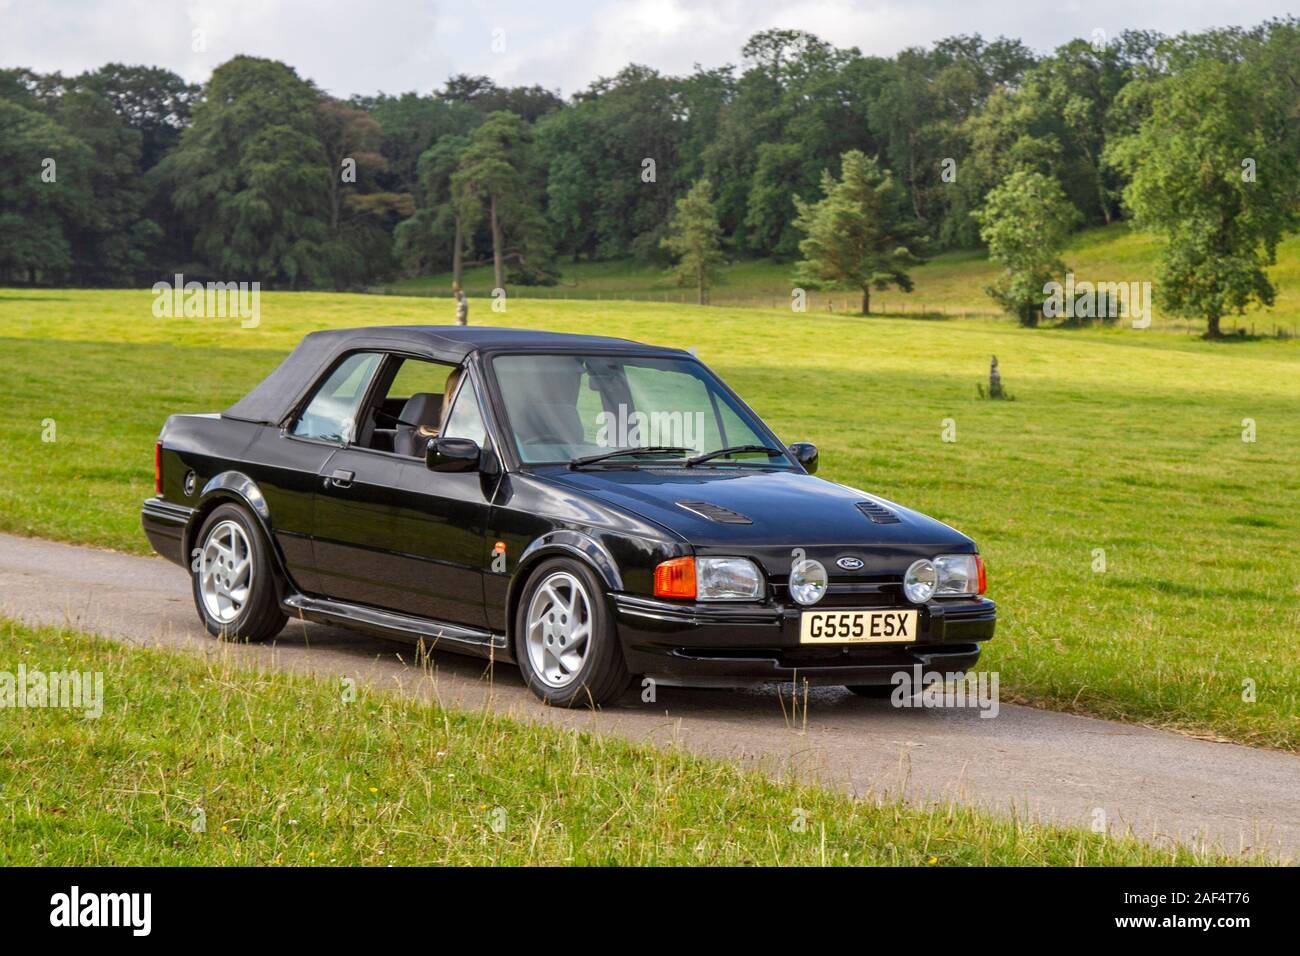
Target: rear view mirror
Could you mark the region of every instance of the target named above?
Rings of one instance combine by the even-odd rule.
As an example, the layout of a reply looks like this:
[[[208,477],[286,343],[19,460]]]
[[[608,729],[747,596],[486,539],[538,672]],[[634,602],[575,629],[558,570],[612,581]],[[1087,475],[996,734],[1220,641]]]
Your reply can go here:
[[[808,442],[796,442],[787,447],[789,451],[808,473],[812,474],[817,471],[818,463],[818,450],[816,445]]]
[[[427,469],[437,472],[463,472],[479,470],[481,452],[478,444],[471,439],[438,437],[428,441],[425,458]]]

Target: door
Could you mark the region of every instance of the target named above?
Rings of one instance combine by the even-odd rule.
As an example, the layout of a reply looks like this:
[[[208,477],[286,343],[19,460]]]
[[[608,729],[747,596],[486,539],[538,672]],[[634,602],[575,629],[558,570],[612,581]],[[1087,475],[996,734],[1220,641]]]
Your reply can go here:
[[[398,547],[398,512],[401,495],[398,487],[404,464],[397,456],[361,448],[349,447],[336,450],[324,463],[320,471],[316,494],[313,544],[321,593],[331,598],[383,608],[401,608],[399,569],[402,563]]]
[[[431,472],[418,460],[408,464],[401,477],[402,496],[397,515],[397,540],[403,553],[402,584],[402,610],[427,618],[479,628],[486,627],[483,587],[484,573],[490,563],[492,542],[486,540],[486,525],[493,492],[499,479],[476,471],[459,473]],[[471,376],[462,377],[439,429],[443,437],[470,438],[484,448],[488,443],[478,396]]]
[[[287,429],[264,428],[245,457],[258,463],[251,473],[264,494],[273,519],[274,534],[295,585],[306,593],[320,593],[323,587],[313,540],[316,496],[323,466],[349,437],[358,411],[382,358],[380,353],[357,352],[343,357],[323,378],[299,415]]]
[[[336,450],[321,468],[316,493],[314,546],[322,594],[336,599],[419,616],[430,620],[481,628],[484,624],[482,577],[488,558],[484,544],[489,489],[477,472],[453,474],[429,472],[422,457],[352,444]],[[481,415],[472,388],[460,387],[447,403],[443,382],[462,382],[456,368],[409,357],[392,356],[367,407],[375,410],[402,406],[413,388],[417,394],[440,394],[445,407],[435,422],[410,422],[447,435],[483,440]],[[376,432],[371,441],[382,444]],[[368,421],[364,410],[358,421]]]

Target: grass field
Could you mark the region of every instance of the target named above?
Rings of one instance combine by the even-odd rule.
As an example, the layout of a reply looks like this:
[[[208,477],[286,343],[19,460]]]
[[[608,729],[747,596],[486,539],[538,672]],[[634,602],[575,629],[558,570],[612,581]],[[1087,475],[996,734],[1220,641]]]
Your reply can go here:
[[[129,647],[61,631],[31,630],[0,621],[0,642],[32,670],[102,672],[104,713],[98,718],[54,708],[0,711],[0,865],[386,865],[447,864],[1084,865],[1223,864],[1226,859],[1181,848],[1156,849],[1125,839],[996,818],[950,806],[924,808],[866,800],[782,782],[688,755],[477,713],[460,713],[359,687],[350,703],[339,686],[288,674],[237,669],[224,652],[202,657]]]
[[[873,293],[872,311],[895,316],[995,316],[998,308],[983,291],[999,270],[978,250],[941,253],[913,272],[916,288],[908,295],[894,290]],[[626,299],[678,303],[694,302],[694,290],[679,288],[662,268],[619,262],[561,262],[562,277],[556,287],[511,287],[513,297],[552,299]],[[1087,230],[1075,234],[1061,257],[1080,281],[1156,281],[1159,242],[1151,236],[1130,231],[1125,223]],[[743,260],[724,267],[710,298],[714,305],[772,308],[790,312],[793,266],[789,263]],[[1259,335],[1271,335],[1278,331],[1295,337],[1300,331],[1300,236],[1291,237],[1279,247],[1277,265],[1269,272],[1279,290],[1275,308],[1224,318],[1225,330],[1241,329]],[[450,296],[451,274],[447,273],[392,282],[384,290],[400,294]],[[860,295],[852,292],[812,292],[808,303],[810,312],[856,312],[860,306]],[[1151,313],[1153,329],[1203,332],[1204,322],[1194,322],[1163,314],[1157,305]],[[471,295],[487,297],[493,285],[491,268],[468,269],[465,284]]]
[[[1210,343],[1187,336],[1124,329],[1022,330],[1007,322],[873,319],[632,303],[516,301],[502,316],[475,300],[472,321],[612,334],[697,349],[787,440],[808,439],[821,445],[823,474],[931,513],[977,538],[990,568],[990,591],[1001,607],[998,637],[987,648],[986,666],[1000,670],[1004,697],[1295,751],[1300,745],[1300,341]],[[0,389],[0,529],[146,552],[138,521],[139,502],[151,492],[152,444],[168,413],[219,410],[243,394],[310,329],[343,325],[448,321],[448,302],[431,299],[282,293],[262,296],[260,327],[242,331],[233,320],[155,320],[148,291],[0,291],[0,341],[7,371]],[[984,402],[975,395],[994,353],[1014,402]],[[1254,420],[1257,441],[1242,442],[1244,419]],[[945,419],[956,424],[956,442],[940,440]]]

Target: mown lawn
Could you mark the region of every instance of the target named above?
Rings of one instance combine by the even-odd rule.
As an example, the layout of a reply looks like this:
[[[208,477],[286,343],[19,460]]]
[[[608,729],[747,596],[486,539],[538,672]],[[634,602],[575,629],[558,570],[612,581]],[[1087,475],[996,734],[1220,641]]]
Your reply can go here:
[[[886,316],[996,316],[997,307],[984,291],[999,270],[978,250],[940,253],[914,271],[915,289],[906,295],[895,289],[872,294],[872,310]],[[561,279],[555,287],[511,288],[512,296],[549,299],[630,299],[677,303],[694,303],[694,290],[680,288],[664,269],[626,261],[561,263]],[[1160,243],[1154,236],[1131,231],[1125,222],[1075,233],[1061,256],[1078,281],[1156,282]],[[710,299],[714,304],[790,310],[794,265],[767,260],[740,260],[723,267]],[[1268,271],[1279,291],[1274,309],[1251,309],[1244,315],[1224,318],[1224,329],[1271,335],[1280,330],[1294,337],[1300,330],[1300,236],[1293,236],[1279,246],[1277,265]],[[450,296],[451,274],[447,273],[394,281],[383,289],[400,294]],[[856,312],[860,307],[860,293],[832,291],[809,293],[808,306],[812,312]],[[1205,324],[1167,315],[1156,305],[1151,313],[1152,329],[1202,332]],[[494,282],[491,268],[467,269],[465,285],[471,295],[488,297]]]
[[[1216,344],[1151,330],[1022,330],[1007,322],[874,319],[621,302],[548,302],[516,298],[503,315],[474,300],[472,322],[606,333],[696,349],[787,439],[818,442],[825,475],[929,512],[977,538],[990,568],[990,591],[1001,607],[998,637],[988,646],[985,664],[1000,671],[1003,693],[1040,705],[1136,721],[1290,750],[1300,747],[1300,341],[1246,341]],[[221,410],[267,373],[307,330],[328,326],[450,320],[446,300],[323,294],[265,294],[259,328],[244,330],[234,320],[154,319],[148,291],[0,291],[0,344],[7,368],[0,390],[0,529],[140,552],[148,550],[138,527],[138,503],[151,492],[152,444],[168,413]],[[1013,402],[985,402],[975,394],[995,353]],[[57,441],[41,441],[46,419],[56,422]],[[956,442],[940,440],[947,419],[956,426]],[[1254,421],[1255,442],[1242,441],[1244,420]]]
[[[0,621],[0,670],[101,672],[104,691],[102,714],[95,719],[69,709],[0,709],[0,865],[394,865],[443,864],[1085,865],[1224,864],[1226,859],[1179,848],[1162,849],[1082,831],[1030,825],[949,806],[925,808],[852,799],[839,793],[787,783],[683,754],[479,713],[463,713],[360,687],[350,696],[344,687],[286,673],[240,669],[219,651],[208,658],[126,646],[63,631],[30,629]]]

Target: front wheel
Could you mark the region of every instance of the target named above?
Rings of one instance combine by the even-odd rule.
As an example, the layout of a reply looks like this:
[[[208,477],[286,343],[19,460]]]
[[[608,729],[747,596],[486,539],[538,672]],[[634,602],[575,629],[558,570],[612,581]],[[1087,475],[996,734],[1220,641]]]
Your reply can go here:
[[[238,505],[222,504],[208,515],[198,535],[198,546],[192,560],[192,587],[196,608],[207,630],[214,636],[258,641],[270,639],[281,631],[287,620],[279,606],[270,553],[260,529],[250,515]]]
[[[542,563],[530,577],[516,611],[514,649],[523,676],[531,691],[545,702],[559,706],[601,705],[614,699],[627,688],[630,678],[599,580],[584,563],[563,557]]]

